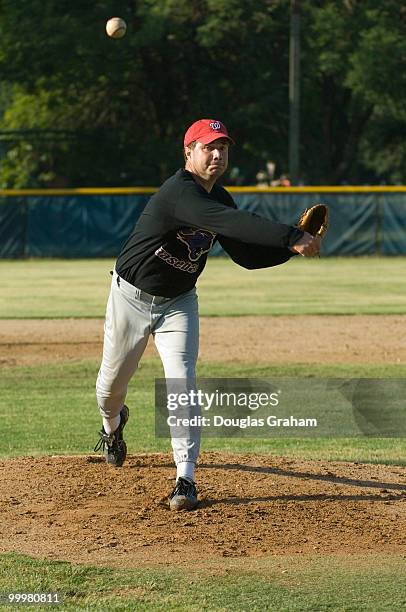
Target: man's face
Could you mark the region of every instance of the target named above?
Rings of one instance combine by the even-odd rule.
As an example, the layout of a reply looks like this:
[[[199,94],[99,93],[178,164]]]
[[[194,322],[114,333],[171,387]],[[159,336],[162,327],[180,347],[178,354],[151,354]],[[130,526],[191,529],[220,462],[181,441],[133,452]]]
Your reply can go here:
[[[225,138],[219,138],[210,143],[205,145],[198,141],[193,148],[186,148],[187,164],[187,168],[195,174],[206,180],[219,178],[226,170],[228,165],[228,155],[229,141]]]

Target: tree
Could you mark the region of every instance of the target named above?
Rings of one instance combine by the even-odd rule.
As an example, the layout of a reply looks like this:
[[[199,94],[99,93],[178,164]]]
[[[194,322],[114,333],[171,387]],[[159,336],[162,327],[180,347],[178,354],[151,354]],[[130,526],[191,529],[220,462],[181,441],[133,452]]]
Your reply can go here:
[[[275,160],[279,174],[288,170],[288,88],[289,0],[130,0],[119,2],[96,0],[92,3],[45,0],[0,0],[0,67],[4,89],[0,131],[12,131],[0,165],[0,181],[3,186],[82,185],[157,185],[182,164],[182,134],[189,123],[204,115],[222,119],[230,127],[238,145],[232,153],[232,163],[240,167],[250,183],[268,158]],[[374,0],[302,0],[302,113],[301,154],[303,177],[307,183],[363,182],[367,180],[405,180],[404,145],[399,135],[395,148],[393,137],[404,124],[404,9],[394,0],[382,4]],[[105,21],[114,14],[122,16],[128,23],[127,35],[119,41],[105,36]],[[390,86],[385,85],[385,75],[390,75]]]
[[[371,0],[327,0],[327,2],[305,2],[305,20],[308,26],[304,41],[305,51],[304,105],[303,112],[306,117],[303,142],[307,148],[303,168],[312,181],[334,183],[348,182],[353,183],[381,179],[383,167],[378,150],[386,157],[392,146],[393,124],[403,125],[402,112],[405,89],[405,10],[400,3],[393,1],[382,3]],[[406,178],[404,167],[397,165],[397,178]],[[382,114],[383,106],[386,110],[386,118]],[[393,181],[393,174],[387,178]]]

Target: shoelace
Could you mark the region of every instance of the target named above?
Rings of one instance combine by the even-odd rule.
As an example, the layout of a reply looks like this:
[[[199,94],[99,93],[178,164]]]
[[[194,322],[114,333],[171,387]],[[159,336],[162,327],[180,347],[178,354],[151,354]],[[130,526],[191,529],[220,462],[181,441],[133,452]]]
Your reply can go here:
[[[189,497],[196,496],[196,486],[192,483],[180,477],[171,496],[171,498],[177,495],[183,495]]]
[[[128,419],[128,409],[125,405],[124,407],[127,411],[127,417],[123,424],[123,417],[121,412],[120,424],[117,430],[112,434],[107,434],[104,430],[104,428],[99,432],[100,438],[98,442],[94,448],[94,452],[101,450],[104,452],[106,444],[108,448],[111,448],[115,442],[119,443],[117,436],[124,426]]]
[[[114,433],[113,435],[109,435],[101,431],[100,434],[100,438],[95,447],[94,448],[94,452],[101,450],[104,452],[106,445],[110,448],[111,447],[114,440]]]

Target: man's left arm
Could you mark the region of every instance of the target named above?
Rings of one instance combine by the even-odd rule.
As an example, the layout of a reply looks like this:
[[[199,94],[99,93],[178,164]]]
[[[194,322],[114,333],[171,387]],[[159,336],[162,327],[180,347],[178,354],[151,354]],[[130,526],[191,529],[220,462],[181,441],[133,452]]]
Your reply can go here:
[[[282,264],[286,262],[296,254],[288,248],[267,247],[259,245],[246,243],[223,236],[217,236],[219,243],[235,263],[247,269],[257,269],[270,267]]]

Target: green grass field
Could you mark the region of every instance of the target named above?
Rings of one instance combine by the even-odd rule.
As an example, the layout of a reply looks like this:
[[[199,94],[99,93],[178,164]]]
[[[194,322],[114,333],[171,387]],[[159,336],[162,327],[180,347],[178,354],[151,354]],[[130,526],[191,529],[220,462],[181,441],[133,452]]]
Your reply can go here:
[[[58,591],[64,598],[63,610],[115,610],[324,611],[398,611],[406,608],[405,556],[377,554],[342,556],[315,555],[271,556],[264,559],[214,559],[196,568],[192,562],[186,567],[147,567],[123,570],[32,559],[24,555],[0,554],[0,594],[12,591]],[[271,270],[247,272],[222,259],[210,260],[199,286],[202,315],[326,314],[397,314],[406,312],[406,258],[380,259],[375,258],[321,259],[309,261],[297,258],[285,266]],[[90,453],[96,441],[99,422],[94,396],[94,385],[99,363],[87,361],[47,365],[2,367],[0,374],[0,454],[3,458],[26,455]],[[103,316],[110,279],[111,262],[106,260],[60,261],[0,261],[3,290],[0,296],[0,318]],[[204,450],[265,453],[307,458],[405,464],[406,446],[404,439],[365,439],[262,440],[254,439],[204,440]],[[320,364],[310,367],[299,363],[283,366],[231,365],[205,363],[199,365],[199,376],[268,378],[273,376],[366,377],[402,377],[406,375],[406,365]],[[170,450],[169,440],[155,439],[153,427],[153,380],[163,374],[159,361],[153,358],[143,361],[141,369],[130,385],[128,402],[133,408],[127,431],[129,453]],[[2,609],[11,611],[19,608],[5,605]],[[35,605],[36,610],[51,609]]]
[[[30,592],[58,592],[64,599],[63,606],[37,606],[27,608],[38,610],[61,609],[65,611],[88,610],[115,612],[150,611],[242,611],[337,612],[365,611],[376,612],[403,610],[406,601],[403,556],[373,555],[367,558],[355,555],[350,558],[331,556],[275,557],[259,560],[222,560],[216,564],[208,562],[203,571],[201,565],[188,564],[187,571],[176,567],[118,570],[35,560],[21,555],[10,554],[0,557],[0,592],[6,593],[14,590]],[[17,609],[15,605],[0,608],[11,612]]]
[[[210,258],[206,269],[198,283],[201,315],[216,316],[298,314],[396,314],[406,312],[406,257],[388,258],[365,257],[359,258],[324,258],[311,260],[297,257],[284,265],[269,269],[252,271],[242,269],[229,260],[222,258]],[[111,278],[109,272],[115,263],[110,260],[48,260],[4,261],[0,262],[0,277],[2,281],[2,290],[0,294],[0,318],[103,317]]]
[[[0,456],[90,453],[97,440],[99,418],[94,395],[94,387],[99,363],[91,361],[75,363],[4,368],[0,380]],[[204,440],[203,449],[235,452],[268,453],[298,457],[320,459],[406,464],[406,442],[404,438],[390,439],[355,438],[341,439],[322,438],[306,439],[278,439],[234,438],[223,439],[209,438]],[[151,358],[143,362],[140,371],[130,383],[128,401],[132,415],[126,429],[130,453],[170,451],[169,440],[154,437],[154,378],[164,376],[159,360]],[[218,363],[204,363],[199,368],[199,376],[204,377],[234,377],[267,378],[285,376],[300,377],[309,375],[308,366],[291,366],[269,367],[241,366],[235,367]],[[320,377],[398,377],[406,375],[406,366],[345,366],[319,365],[312,368],[311,374]],[[16,419],[16,414],[24,414],[24,419]],[[16,406],[15,410],[10,411],[9,406]]]

